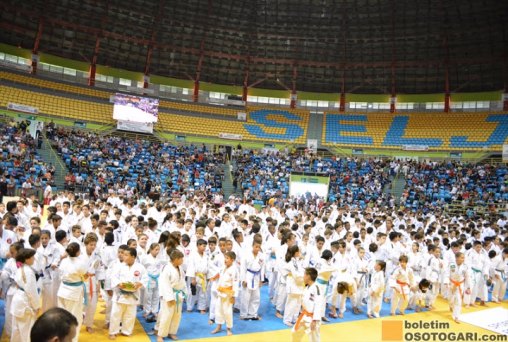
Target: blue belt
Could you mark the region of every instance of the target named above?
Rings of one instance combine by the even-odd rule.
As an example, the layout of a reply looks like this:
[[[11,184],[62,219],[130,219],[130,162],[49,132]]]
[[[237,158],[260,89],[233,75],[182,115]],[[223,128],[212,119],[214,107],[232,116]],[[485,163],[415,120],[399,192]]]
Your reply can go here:
[[[325,289],[325,298],[327,295],[328,291],[328,287],[329,281],[325,281],[324,279],[318,278],[317,277],[316,282],[322,285],[326,286]]]
[[[187,297],[186,293],[182,290],[174,289],[173,287],[173,291],[175,296],[176,306],[177,306],[177,310],[178,312],[179,302],[180,302],[179,295],[182,294],[183,298],[186,299],[187,299]]]
[[[4,266],[7,261],[7,258],[0,258],[0,269],[3,269]]]
[[[84,304],[85,306],[89,304],[88,303],[87,292],[85,283],[83,281],[73,282],[69,282],[63,281],[63,284],[68,286],[77,287],[82,286],[84,291]]]
[[[270,258],[272,259],[276,259],[276,255],[271,255]]]
[[[316,279],[317,283],[318,283],[322,285],[328,285],[329,283],[329,281],[325,281],[324,279],[318,278]]]
[[[151,274],[148,274],[149,278],[153,280],[158,284],[158,279],[160,275],[160,274],[155,275]],[[150,290],[150,283],[152,282],[148,282],[148,285],[147,290]]]
[[[252,275],[253,273],[252,284],[252,288],[254,288],[254,279],[256,275],[260,274],[260,271],[253,271],[249,269],[246,270],[251,273]]]

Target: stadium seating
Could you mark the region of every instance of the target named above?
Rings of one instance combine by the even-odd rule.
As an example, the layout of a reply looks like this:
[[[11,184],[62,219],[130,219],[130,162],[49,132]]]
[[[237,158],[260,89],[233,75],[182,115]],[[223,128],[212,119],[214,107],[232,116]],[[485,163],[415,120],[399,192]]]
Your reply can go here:
[[[383,193],[384,186],[389,182],[388,174],[384,173],[384,163],[380,161],[360,161],[353,159],[337,159],[333,158],[311,159],[296,155],[272,154],[246,154],[238,158],[236,174],[243,190],[247,190],[253,198],[265,201],[272,196],[279,193],[282,198],[287,198],[289,194],[290,173],[294,171],[312,173],[318,172],[322,174],[330,176],[330,182],[328,198],[332,201],[339,200],[343,203],[363,208],[380,200],[388,200]]]
[[[470,202],[476,205],[485,205],[502,200],[504,201],[508,200],[508,192],[505,188],[505,178],[508,173],[506,166],[501,164],[497,166],[476,164],[472,165],[464,164],[453,162],[431,164],[419,163],[413,170],[406,175],[406,182],[402,200],[402,204],[415,210],[424,207],[437,207],[449,204],[456,200]]]
[[[506,141],[508,136],[508,115],[501,113],[415,113],[393,114],[341,114],[327,113],[325,119],[325,127],[322,142],[326,146],[341,145],[367,146],[378,148],[399,148],[405,145],[417,145],[426,146],[430,148],[448,150],[476,150],[486,148],[490,150],[501,150],[502,146]]]
[[[87,179],[94,184],[99,184],[104,188],[116,184],[136,189],[140,180],[143,187],[147,179],[151,179],[154,186],[159,185],[162,191],[182,191],[192,189],[212,193],[222,190],[222,180],[215,171],[215,165],[221,161],[201,147],[191,145],[183,147],[167,144],[154,145],[151,141],[135,140],[124,138],[92,135],[85,138],[79,132],[75,132],[57,140],[58,151],[69,170],[77,176],[81,175],[83,179]],[[86,161],[85,166],[81,165],[82,160]]]
[[[271,123],[264,121],[254,121],[250,119],[246,122],[227,120],[222,120],[176,114],[160,113],[159,118],[162,130],[176,133],[207,136],[218,137],[220,133],[224,133],[241,135],[243,139],[250,140],[256,140],[276,142],[286,142],[293,141],[301,144],[305,143],[306,135],[306,129],[308,121],[308,116],[304,117],[299,120],[286,120],[277,115],[277,121],[271,120]]]
[[[48,170],[48,166],[40,157],[35,148],[36,143],[29,134],[21,134],[16,125],[0,123],[0,133],[3,138],[2,149],[0,156],[0,169],[6,177],[7,183],[13,182],[15,188],[20,188],[25,180],[30,179],[32,186],[32,190],[39,191],[39,194],[42,194],[42,190],[46,185],[47,180],[44,176]],[[19,154],[10,153],[10,150],[19,147]],[[39,186],[37,188],[37,182],[39,182]]]

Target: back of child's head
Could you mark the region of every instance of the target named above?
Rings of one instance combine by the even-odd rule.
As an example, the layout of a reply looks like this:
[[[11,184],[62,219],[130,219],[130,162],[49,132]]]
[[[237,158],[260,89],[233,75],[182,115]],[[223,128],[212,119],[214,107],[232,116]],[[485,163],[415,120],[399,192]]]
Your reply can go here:
[[[377,260],[376,262],[380,267],[381,271],[384,271],[386,268],[386,262],[382,260]]]
[[[317,279],[318,273],[317,269],[312,267],[305,269],[305,274],[307,274],[313,282]]]
[[[488,257],[491,259],[495,258],[497,254],[495,250],[491,250],[490,252],[489,250]]]
[[[373,253],[377,252],[378,248],[378,245],[375,243],[370,243],[369,246],[369,252]]]
[[[333,256],[332,252],[329,250],[327,249],[323,251],[321,257],[322,258],[327,261],[331,259]]]
[[[55,238],[57,242],[60,242],[66,238],[67,234],[64,230],[60,230],[55,233]]]
[[[114,234],[111,232],[107,232],[105,235],[105,236],[104,240],[107,246],[112,246],[112,245],[114,242]]]
[[[17,251],[16,257],[16,261],[21,263],[25,263],[25,262],[36,254],[36,252],[34,249],[28,248],[22,248]]]
[[[80,250],[80,247],[78,243],[74,242],[72,242],[67,246],[66,251],[69,257],[76,257],[78,254]]]

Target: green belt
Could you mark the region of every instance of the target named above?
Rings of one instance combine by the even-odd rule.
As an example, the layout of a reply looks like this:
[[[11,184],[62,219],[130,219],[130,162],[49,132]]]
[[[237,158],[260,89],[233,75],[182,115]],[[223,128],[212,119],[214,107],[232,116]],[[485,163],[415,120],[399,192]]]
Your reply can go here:
[[[472,270],[477,273],[481,273],[482,271],[479,269],[475,269],[477,268],[472,267]]]
[[[180,299],[178,298],[180,297],[179,294],[182,294],[183,298],[186,299],[187,299],[187,297],[186,293],[182,290],[174,289],[173,287],[173,293],[174,291],[175,298],[177,309],[178,312],[179,303]]]

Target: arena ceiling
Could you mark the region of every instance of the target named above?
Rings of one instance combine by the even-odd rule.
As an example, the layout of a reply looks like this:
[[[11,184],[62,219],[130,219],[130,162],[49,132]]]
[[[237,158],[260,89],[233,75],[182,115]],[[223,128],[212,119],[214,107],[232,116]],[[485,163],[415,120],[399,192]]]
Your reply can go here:
[[[293,89],[318,92],[379,93],[443,93],[448,85],[450,92],[487,91],[508,88],[508,1],[496,0],[204,0],[169,1],[159,0],[35,0],[31,1],[1,0],[0,42],[22,47],[77,60],[91,62],[96,57],[97,64],[158,75],[238,86],[245,85],[274,89]]]

